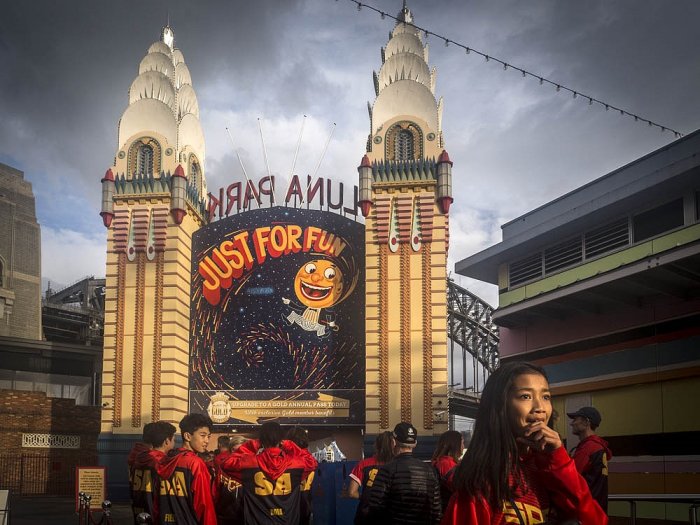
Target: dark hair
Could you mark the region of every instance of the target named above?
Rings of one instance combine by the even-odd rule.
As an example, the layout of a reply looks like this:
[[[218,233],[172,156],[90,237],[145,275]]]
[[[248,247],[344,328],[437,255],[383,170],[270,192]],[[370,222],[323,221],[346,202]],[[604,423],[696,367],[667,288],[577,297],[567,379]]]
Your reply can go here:
[[[213,424],[212,420],[206,415],[199,413],[194,413],[186,415],[179,423],[181,433],[188,433],[193,434],[197,429],[206,428],[211,431]]]
[[[176,427],[170,423],[165,421],[160,421],[151,423],[152,427],[150,428],[148,444],[149,443],[155,448],[162,446],[166,439],[172,438],[176,432]]]
[[[549,420],[547,424],[548,427],[554,430],[555,430],[556,422],[557,422],[559,418],[559,414],[557,410],[553,409]]]
[[[510,423],[508,401],[514,380],[519,376],[527,374],[537,374],[547,379],[545,371],[538,366],[523,362],[509,362],[503,364],[490,375],[482,393],[470,446],[456,470],[454,484],[456,490],[463,491],[474,498],[484,497],[491,507],[500,508],[504,501],[513,497],[513,487],[509,485],[509,476],[514,475],[515,479],[519,479],[518,446]]]
[[[389,462],[394,458],[393,442],[392,444],[393,433],[390,431],[386,431],[378,434],[375,440],[375,456],[378,464],[384,464]]]
[[[297,426],[293,426],[287,433],[287,439],[293,442],[298,446],[303,449],[309,448],[308,447],[309,442],[308,437],[308,433],[304,428]]]
[[[283,438],[284,434],[283,430],[280,424],[273,421],[265,422],[260,428],[259,433],[259,440],[263,448],[278,447]]]
[[[454,461],[459,461],[462,450],[462,444],[463,438],[460,432],[453,430],[448,430],[439,437],[435,450],[432,457],[433,460],[443,456],[449,456],[456,460]]]
[[[144,425],[142,437],[142,442],[147,444],[151,444],[152,442],[152,434],[155,422],[149,422]]]
[[[221,451],[228,448],[230,437],[226,435],[222,435],[218,437],[217,443],[217,447],[219,451]]]

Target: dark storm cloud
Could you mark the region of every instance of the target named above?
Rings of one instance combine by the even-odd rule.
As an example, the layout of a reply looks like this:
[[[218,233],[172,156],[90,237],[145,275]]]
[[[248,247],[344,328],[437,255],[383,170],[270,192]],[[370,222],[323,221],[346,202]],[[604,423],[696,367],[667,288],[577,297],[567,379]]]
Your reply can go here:
[[[274,68],[280,42],[273,37],[288,10],[296,8],[297,2],[233,2],[209,3],[205,10],[188,3],[167,6],[165,2],[40,2],[14,2],[4,7],[0,25],[2,44],[0,48],[0,114],[4,123],[0,128],[0,159],[24,169],[32,179],[42,181],[34,186],[37,198],[55,196],[41,211],[50,214],[48,207],[68,207],[60,198],[67,191],[94,209],[98,206],[99,180],[110,163],[116,149],[117,122],[128,102],[128,88],[149,45],[158,39],[160,30],[167,20],[168,8],[176,34],[176,46],[181,46],[192,75],[195,88],[203,87],[229,66],[239,79],[252,74],[260,60]],[[65,224],[75,224],[67,216]]]

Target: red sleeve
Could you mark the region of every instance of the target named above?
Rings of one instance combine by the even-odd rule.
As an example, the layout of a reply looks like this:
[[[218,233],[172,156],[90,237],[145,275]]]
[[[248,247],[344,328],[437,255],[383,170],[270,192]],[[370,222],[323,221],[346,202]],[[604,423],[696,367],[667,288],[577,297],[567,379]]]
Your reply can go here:
[[[303,457],[305,464],[305,474],[309,473],[316,470],[318,463],[314,456],[304,448],[303,453]]]
[[[590,439],[586,439],[577,446],[573,458],[578,472],[583,473],[589,470],[591,466],[590,458],[593,453],[603,448],[601,446]]]
[[[242,481],[241,474],[241,470],[244,466],[248,466],[251,457],[254,458],[259,448],[259,442],[256,440],[249,440],[242,445],[238,449],[227,456],[223,461],[218,464],[220,468],[224,473],[240,483]]]
[[[569,456],[563,446],[548,454],[538,454],[537,459],[538,466],[541,470],[543,482],[551,494],[552,499],[557,508],[567,517],[576,518],[580,521],[581,525],[608,525],[608,518],[596,501],[592,497],[587,483],[577,471],[574,461]]]
[[[208,469],[205,463],[201,461],[194,461],[190,468],[193,475],[192,484],[193,502],[194,510],[200,525],[217,525],[217,520],[212,497],[211,488],[211,481]]]
[[[483,500],[476,501],[469,496],[462,493],[455,493],[451,498],[441,520],[441,525],[487,525],[491,524],[492,515],[490,509]]]
[[[363,469],[366,463],[366,460],[362,460],[354,467],[349,476],[349,477],[357,482],[361,487],[362,485],[363,473]]]

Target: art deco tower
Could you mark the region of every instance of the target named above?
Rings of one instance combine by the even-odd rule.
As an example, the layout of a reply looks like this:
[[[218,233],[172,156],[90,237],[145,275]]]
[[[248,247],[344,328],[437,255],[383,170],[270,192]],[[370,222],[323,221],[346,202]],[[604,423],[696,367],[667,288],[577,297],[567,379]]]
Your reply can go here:
[[[428,67],[428,51],[418,30],[412,26],[413,17],[405,2],[387,45],[382,51],[382,67],[374,76],[376,99],[370,107],[370,133],[367,144],[367,152],[358,168],[360,181],[360,204],[366,220],[366,306],[367,400],[366,433],[372,434],[392,428],[398,421],[412,421],[420,436],[437,435],[447,430],[447,372],[446,273],[448,238],[448,214],[451,201],[451,163],[443,145],[441,126],[442,101],[437,102],[434,93],[436,72]]]
[[[177,423],[187,411],[188,389],[191,237],[206,221],[204,197],[207,193],[204,175],[205,145],[199,118],[198,102],[182,52],[175,47],[173,30],[166,25],[159,41],[152,44],[139,66],[138,73],[129,90],[129,104],[120,119],[118,129],[118,148],[114,164],[103,177],[102,218],[108,230],[107,253],[102,426],[103,440],[118,440],[118,435],[140,435],[145,423],[161,419]]]

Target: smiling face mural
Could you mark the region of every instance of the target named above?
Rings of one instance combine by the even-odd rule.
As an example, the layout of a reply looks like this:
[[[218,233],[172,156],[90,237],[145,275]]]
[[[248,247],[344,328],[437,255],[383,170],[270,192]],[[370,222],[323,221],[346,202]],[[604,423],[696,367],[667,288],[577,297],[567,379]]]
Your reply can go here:
[[[330,261],[322,259],[317,259],[302,266],[297,273],[294,282],[294,290],[300,302],[310,308],[328,308],[335,304],[341,297],[343,289],[343,275],[340,269]]]

